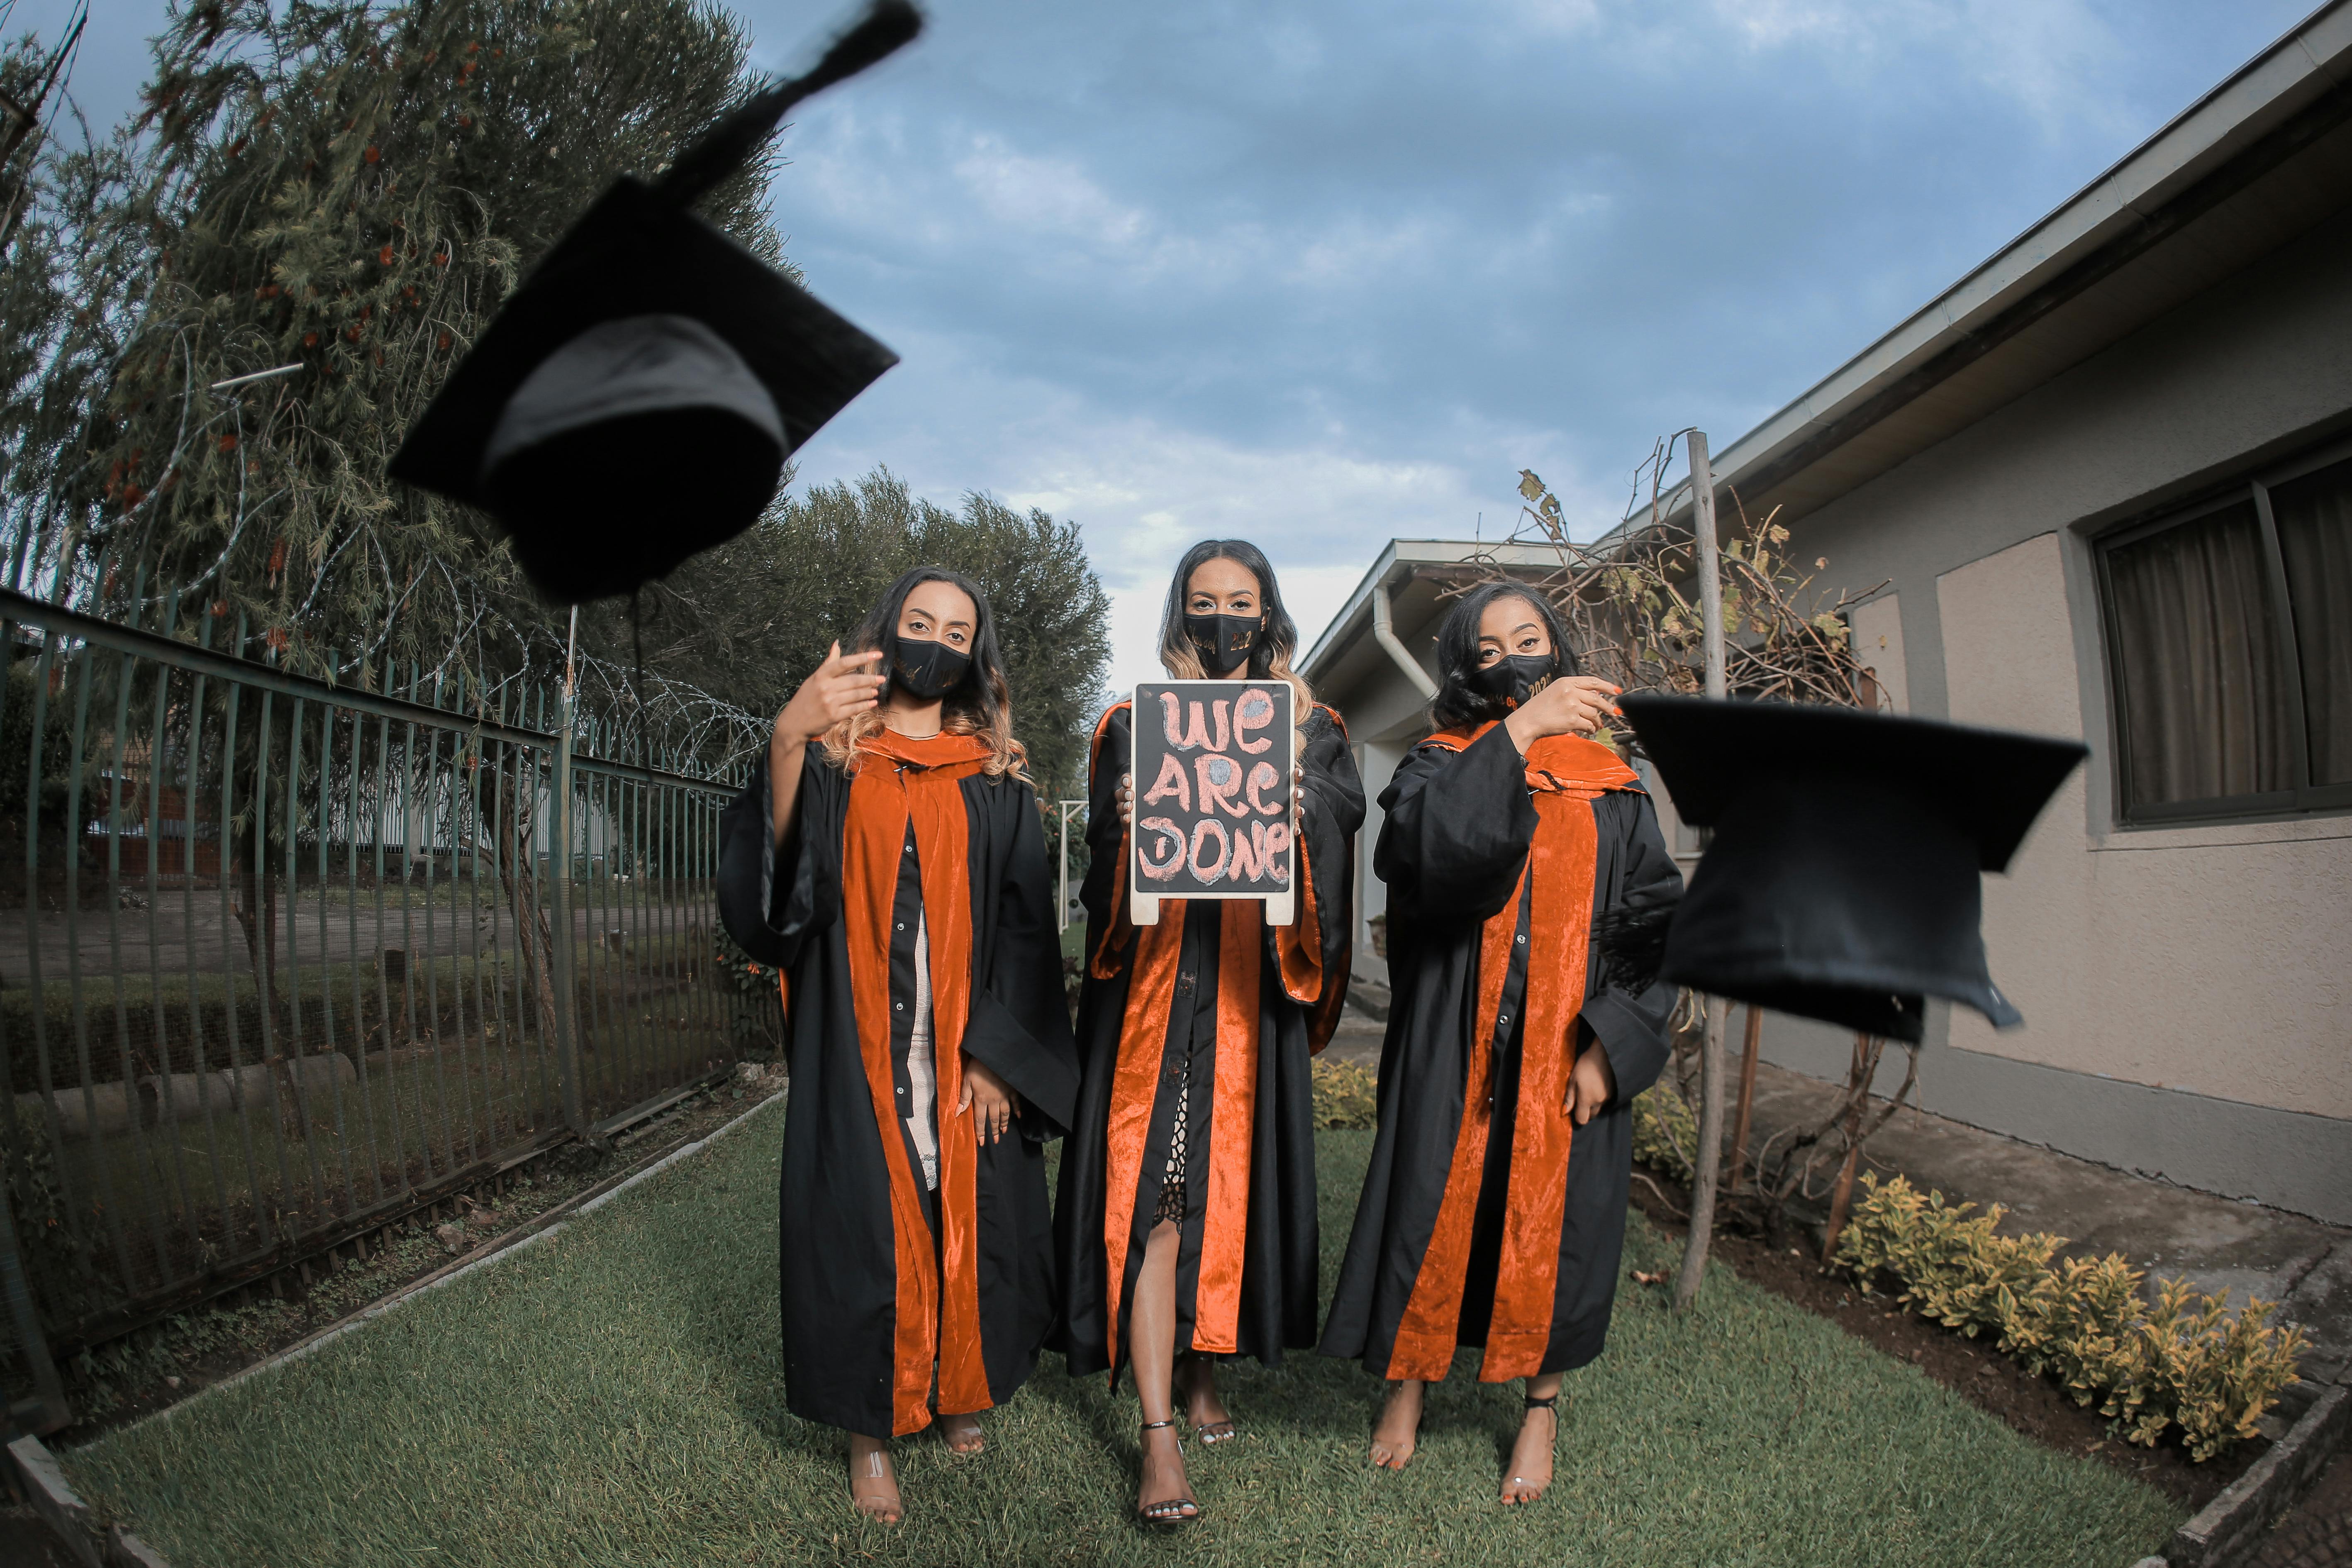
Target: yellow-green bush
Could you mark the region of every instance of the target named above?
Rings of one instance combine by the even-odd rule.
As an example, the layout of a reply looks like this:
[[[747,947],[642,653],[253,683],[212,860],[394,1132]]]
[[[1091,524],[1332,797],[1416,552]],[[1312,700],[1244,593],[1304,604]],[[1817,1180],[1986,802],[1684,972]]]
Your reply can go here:
[[[2052,1261],[2065,1239],[2044,1233],[2010,1238],[1994,1234],[2003,1208],[1971,1215],[1972,1204],[1949,1205],[1939,1192],[1921,1192],[1899,1175],[1884,1184],[1865,1173],[1863,1194],[1843,1235],[1837,1259],[1866,1284],[1882,1273],[1903,1283],[1900,1299],[1931,1318],[1970,1337],[1988,1336],[2032,1372],[2053,1375],[2080,1405],[2097,1405],[2130,1442],[2152,1447],[2178,1424],[2192,1458],[2201,1461],[2253,1435],[2257,1420],[2294,1377],[2304,1331],[2268,1323],[2276,1304],[2252,1299],[2232,1318],[2221,1294],[2203,1294],[2183,1279],[2166,1282],[2152,1308],[2138,1294],[2143,1275],[2119,1256]]]
[[[1371,1129],[1377,1124],[1377,1073],[1360,1063],[1332,1061],[1318,1058],[1311,1063],[1314,1126],[1322,1129]]]
[[[1663,1081],[1638,1094],[1633,1101],[1633,1156],[1636,1162],[1670,1173],[1687,1184],[1695,1173],[1691,1152],[1698,1146],[1696,1119],[1685,1100]]]

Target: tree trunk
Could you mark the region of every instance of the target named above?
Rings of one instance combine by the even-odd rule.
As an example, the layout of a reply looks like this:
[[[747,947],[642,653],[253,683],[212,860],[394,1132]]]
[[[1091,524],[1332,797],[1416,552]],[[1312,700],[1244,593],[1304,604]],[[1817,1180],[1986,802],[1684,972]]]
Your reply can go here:
[[[501,878],[515,924],[518,957],[530,979],[530,991],[542,1038],[552,1046],[557,1017],[551,926],[540,900],[530,820],[523,780],[518,773],[510,810],[502,814],[509,852],[500,856]]]
[[[1676,1311],[1685,1311],[1695,1305],[1708,1255],[1721,1164],[1724,1113],[1724,1039],[1729,1004],[1720,998],[1707,997],[1701,1058],[1701,1094],[1691,1196],[1691,1212],[1684,1258],[1676,1275],[1673,1303]]]

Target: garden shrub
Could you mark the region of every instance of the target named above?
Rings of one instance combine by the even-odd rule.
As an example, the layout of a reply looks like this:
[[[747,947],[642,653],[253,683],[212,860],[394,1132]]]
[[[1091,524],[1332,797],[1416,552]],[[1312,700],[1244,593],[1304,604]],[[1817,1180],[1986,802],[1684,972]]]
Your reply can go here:
[[[5,1183],[22,1262],[46,1319],[63,1322],[95,1312],[103,1304],[105,1287],[87,1242],[88,1228],[99,1216],[94,1201],[85,1204],[79,1227],[68,1193],[57,1169],[47,1126],[38,1101],[19,1097],[15,1102],[13,1136],[5,1144]]]
[[[1696,1122],[1687,1106],[1669,1089],[1653,1088],[1633,1100],[1633,1159],[1687,1181],[1693,1170],[1686,1151],[1696,1145]],[[1314,1125],[1321,1129],[1370,1129],[1377,1125],[1377,1074],[1368,1066],[1318,1058],[1311,1065]]]
[[[1901,1301],[1969,1337],[1985,1336],[2035,1374],[2051,1374],[2081,1406],[2097,1405],[2129,1442],[2153,1447],[2176,1424],[2193,1460],[2201,1461],[2255,1434],[2255,1423],[2294,1380],[2305,1339],[2301,1327],[2275,1328],[2268,1321],[2277,1304],[2252,1298],[2232,1317],[2224,1293],[2206,1294],[2181,1278],[2165,1282],[2152,1306],[2138,1294],[2143,1275],[2120,1256],[2052,1261],[2065,1238],[2042,1233],[2012,1237],[1995,1235],[2002,1206],[1972,1215],[1973,1204],[1948,1205],[1940,1192],[1921,1192],[1899,1175],[1883,1184],[1866,1172],[1863,1194],[1843,1233],[1836,1259],[1866,1285],[1882,1274],[1902,1282]]]
[[[1698,1145],[1696,1118],[1687,1103],[1663,1081],[1638,1094],[1633,1101],[1633,1158],[1638,1163],[1668,1173],[1688,1184],[1695,1172],[1691,1152]]]
[[[1310,1064],[1314,1125],[1319,1129],[1370,1129],[1377,1125],[1377,1076],[1373,1069],[1359,1063],[1332,1061],[1318,1058]]]

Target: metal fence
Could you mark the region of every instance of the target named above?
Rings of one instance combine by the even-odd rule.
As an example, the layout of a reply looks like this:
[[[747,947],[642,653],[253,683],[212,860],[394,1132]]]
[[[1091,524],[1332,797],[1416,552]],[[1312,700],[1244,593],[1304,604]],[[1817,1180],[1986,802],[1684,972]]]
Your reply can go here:
[[[606,1132],[733,1060],[746,999],[720,969],[714,916],[718,814],[740,780],[677,759],[597,756],[597,728],[557,693],[488,703],[478,689],[387,664],[363,691],[278,668],[284,639],[163,600],[142,626],[121,625],[0,589],[0,1054],[11,1079],[0,1131],[0,1313],[16,1425],[47,1431],[68,1418],[56,1367],[63,1356],[349,1240],[553,1143]]]

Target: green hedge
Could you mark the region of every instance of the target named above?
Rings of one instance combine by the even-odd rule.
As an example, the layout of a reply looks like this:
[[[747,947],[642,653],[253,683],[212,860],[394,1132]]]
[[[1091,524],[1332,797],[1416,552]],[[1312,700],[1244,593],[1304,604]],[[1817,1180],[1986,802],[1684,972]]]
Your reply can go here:
[[[2223,1293],[2207,1294],[2178,1277],[2163,1284],[2152,1307],[2138,1293],[2143,1276],[2118,1255],[2053,1261],[2064,1238],[2043,1233],[2006,1238],[1993,1232],[2004,1210],[1998,1205],[1971,1216],[1972,1204],[1948,1205],[1939,1192],[1919,1192],[1899,1175],[1883,1184],[1865,1173],[1864,1194],[1843,1236],[1837,1259],[1866,1284],[1882,1274],[1902,1282],[1901,1300],[1969,1337],[1987,1336],[2032,1372],[2053,1375],[2080,1405],[2097,1405],[2130,1442],[2152,1447],[2177,1425],[2193,1459],[2201,1461],[2255,1434],[2255,1423],[2295,1378],[2304,1331],[2268,1323],[2276,1305],[2252,1298],[2232,1317]]]

